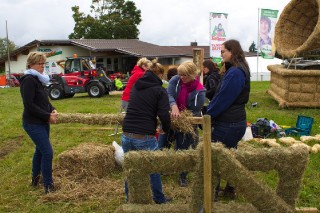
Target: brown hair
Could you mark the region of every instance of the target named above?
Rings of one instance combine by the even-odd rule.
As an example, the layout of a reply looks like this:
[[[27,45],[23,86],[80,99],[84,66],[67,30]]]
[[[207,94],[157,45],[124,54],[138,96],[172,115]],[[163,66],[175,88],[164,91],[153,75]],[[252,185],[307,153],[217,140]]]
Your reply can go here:
[[[157,75],[161,74],[163,75],[165,71],[164,66],[159,63],[158,63],[157,59],[153,59],[150,66],[150,70],[156,74]]]
[[[203,67],[204,67],[208,68],[210,72],[218,72],[218,69],[216,65],[212,60],[208,59],[209,60],[205,60],[203,63]]]
[[[243,51],[239,42],[239,41],[232,39],[224,42],[222,45],[224,45],[225,49],[226,49],[231,52],[231,59],[230,63],[234,66],[238,67],[244,70],[245,71],[250,72],[250,69],[248,64],[245,58],[244,51]]]
[[[177,67],[173,66],[175,67],[169,67],[167,74],[167,80],[169,81],[173,76],[177,75],[178,72]]]

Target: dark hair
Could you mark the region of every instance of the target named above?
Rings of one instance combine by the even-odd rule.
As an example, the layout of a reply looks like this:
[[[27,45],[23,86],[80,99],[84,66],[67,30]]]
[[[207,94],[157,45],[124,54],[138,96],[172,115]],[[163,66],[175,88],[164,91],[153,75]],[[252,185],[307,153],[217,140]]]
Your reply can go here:
[[[204,67],[208,68],[210,72],[217,72],[218,70],[217,66],[216,65],[212,60],[208,59],[209,60],[205,60],[203,63],[203,67]]]
[[[248,64],[245,58],[244,51],[243,51],[239,42],[239,41],[233,39],[225,41],[223,44],[226,49],[231,52],[231,54],[232,54],[230,63],[234,66],[242,68],[245,71],[250,72],[250,69]]]
[[[270,32],[271,28],[271,22],[270,18],[269,18],[265,16],[261,16],[260,20],[261,21],[259,22],[264,21],[268,23],[268,32]]]
[[[167,76],[167,80],[169,81],[173,76],[177,75],[178,72],[177,67],[172,67],[168,69]]]

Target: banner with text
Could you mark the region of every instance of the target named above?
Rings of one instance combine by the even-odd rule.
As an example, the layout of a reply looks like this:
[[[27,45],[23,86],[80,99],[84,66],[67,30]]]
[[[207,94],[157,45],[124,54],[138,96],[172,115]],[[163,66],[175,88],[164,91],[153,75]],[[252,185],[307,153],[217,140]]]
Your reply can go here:
[[[226,41],[228,33],[227,28],[227,22],[228,14],[224,13],[218,13],[210,12],[210,56],[212,57],[213,61],[217,63],[221,62],[221,47],[222,43]]]
[[[261,10],[260,20],[259,39],[259,46],[262,58],[270,59],[274,58],[275,51],[274,38],[275,25],[277,20],[278,12],[278,10],[262,9]]]

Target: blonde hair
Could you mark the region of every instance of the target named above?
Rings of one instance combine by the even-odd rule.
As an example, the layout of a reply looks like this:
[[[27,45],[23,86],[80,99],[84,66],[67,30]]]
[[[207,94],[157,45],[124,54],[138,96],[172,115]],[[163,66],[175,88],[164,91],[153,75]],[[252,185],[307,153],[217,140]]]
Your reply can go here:
[[[157,59],[153,59],[150,66],[150,70],[157,75],[161,74],[163,75],[165,71],[164,66],[159,63],[158,63]]]
[[[149,70],[149,68],[151,65],[151,61],[149,60],[145,57],[144,58],[140,58],[137,63],[137,66],[142,67],[144,64]]]
[[[198,74],[198,70],[197,67],[193,62],[189,61],[185,62],[184,62],[178,66],[178,74],[180,75],[184,75],[189,77],[194,80],[194,78],[195,80]]]
[[[44,53],[40,52],[30,52],[27,57],[27,62],[26,67],[27,69],[31,67],[29,66],[32,65],[36,64],[40,62],[45,62],[46,60],[46,55]]]

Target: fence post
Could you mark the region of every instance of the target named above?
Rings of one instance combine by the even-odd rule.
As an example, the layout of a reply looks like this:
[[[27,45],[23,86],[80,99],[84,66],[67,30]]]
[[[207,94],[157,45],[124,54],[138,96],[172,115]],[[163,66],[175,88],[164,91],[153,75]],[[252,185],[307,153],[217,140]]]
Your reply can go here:
[[[203,128],[204,146],[204,174],[204,212],[207,213],[211,213],[212,209],[212,180],[211,182],[212,176],[212,164],[211,157],[212,153],[211,144],[211,118],[208,114],[203,116],[204,122]]]

